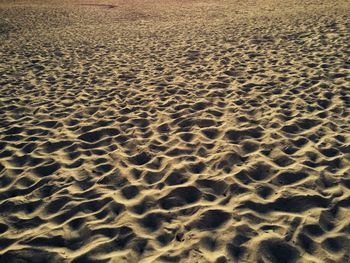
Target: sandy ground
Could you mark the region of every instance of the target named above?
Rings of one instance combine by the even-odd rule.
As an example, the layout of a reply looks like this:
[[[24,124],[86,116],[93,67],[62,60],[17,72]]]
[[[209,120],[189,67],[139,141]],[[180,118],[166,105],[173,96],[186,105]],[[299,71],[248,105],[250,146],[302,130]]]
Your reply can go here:
[[[0,0],[0,262],[72,262],[76,263],[103,262],[253,262],[328,262],[350,262],[350,1],[270,1],[213,1],[34,1]]]

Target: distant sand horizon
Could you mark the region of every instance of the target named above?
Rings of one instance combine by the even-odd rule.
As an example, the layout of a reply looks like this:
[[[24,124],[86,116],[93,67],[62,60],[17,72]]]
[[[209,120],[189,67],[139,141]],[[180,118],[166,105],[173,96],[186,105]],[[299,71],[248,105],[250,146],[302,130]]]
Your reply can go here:
[[[190,0],[172,1],[137,0],[85,1],[1,0],[0,5],[0,262],[13,263],[134,263],[139,262],[224,263],[228,262],[261,263],[350,263],[350,2],[343,0],[326,1],[270,0]]]

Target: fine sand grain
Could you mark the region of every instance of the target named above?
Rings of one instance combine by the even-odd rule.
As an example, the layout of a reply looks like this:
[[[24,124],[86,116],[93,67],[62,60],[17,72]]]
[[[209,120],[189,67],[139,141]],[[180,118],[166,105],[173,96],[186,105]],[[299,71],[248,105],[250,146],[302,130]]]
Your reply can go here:
[[[277,262],[350,263],[350,1],[292,0],[208,0],[70,1],[0,0],[0,262],[21,263],[184,262],[238,262],[259,263]]]

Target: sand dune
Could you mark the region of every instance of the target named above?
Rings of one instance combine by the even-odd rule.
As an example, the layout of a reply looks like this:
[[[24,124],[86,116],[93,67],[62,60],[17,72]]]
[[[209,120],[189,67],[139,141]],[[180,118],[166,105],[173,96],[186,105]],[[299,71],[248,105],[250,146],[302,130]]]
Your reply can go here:
[[[350,3],[346,1],[278,1],[201,0],[195,1],[15,1],[3,0],[0,4],[0,262],[217,262],[350,262],[350,47]]]

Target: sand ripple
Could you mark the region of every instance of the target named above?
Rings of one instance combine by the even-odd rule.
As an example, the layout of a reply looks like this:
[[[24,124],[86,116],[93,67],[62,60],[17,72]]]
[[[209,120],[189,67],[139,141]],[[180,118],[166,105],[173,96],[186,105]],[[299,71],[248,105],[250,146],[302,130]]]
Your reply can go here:
[[[350,122],[349,3],[345,1],[248,1],[147,1],[109,1],[97,4],[93,1],[49,2],[31,1],[3,1],[0,5],[0,140],[0,262],[7,262],[267,262],[350,262]]]

